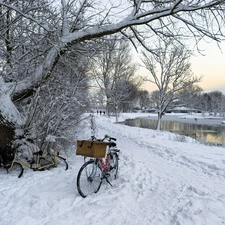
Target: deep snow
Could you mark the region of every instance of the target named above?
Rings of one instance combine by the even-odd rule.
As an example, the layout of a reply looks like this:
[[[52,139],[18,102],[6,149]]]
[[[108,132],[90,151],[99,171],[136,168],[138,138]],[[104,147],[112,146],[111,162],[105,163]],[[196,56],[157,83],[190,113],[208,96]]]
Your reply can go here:
[[[121,151],[119,165],[119,178],[113,182],[113,188],[104,182],[99,192],[84,199],[78,193],[76,187],[76,177],[79,169],[83,163],[83,157],[75,155],[75,149],[67,150],[67,158],[70,167],[66,172],[59,168],[38,172],[26,169],[21,179],[9,176],[4,170],[0,169],[0,225],[70,225],[74,224],[81,225],[135,225],[139,224],[148,225],[221,225],[225,223],[225,150],[221,147],[205,146],[190,138],[181,138],[177,135],[167,132],[163,132],[140,128],[126,126],[122,124],[114,124],[115,118],[108,118],[104,116],[95,115],[97,130],[97,135],[100,139],[105,133],[117,138],[117,144]],[[78,138],[85,139],[90,138],[91,132],[88,119],[85,128]],[[133,118],[141,114],[123,114],[119,119]]]

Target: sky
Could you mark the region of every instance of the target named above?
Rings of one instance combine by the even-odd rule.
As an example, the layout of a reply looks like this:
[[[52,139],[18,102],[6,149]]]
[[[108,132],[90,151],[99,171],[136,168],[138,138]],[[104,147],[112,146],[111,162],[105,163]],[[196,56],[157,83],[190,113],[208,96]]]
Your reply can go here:
[[[192,68],[194,74],[199,75],[203,75],[203,78],[199,85],[201,87],[207,92],[208,91],[219,90],[223,92],[224,95],[225,93],[225,42],[221,43],[220,48],[222,49],[219,49],[219,48],[215,42],[211,42],[213,43],[206,43],[202,45],[202,49],[205,49],[205,55],[201,55],[199,54],[195,56],[193,56],[191,60]]]
[[[76,187],[76,179],[79,169],[83,163],[83,157],[75,154],[76,148],[68,149],[59,153],[68,159],[69,168],[66,172],[61,168],[55,168],[44,171],[33,171],[26,168],[23,175],[20,179],[12,176],[0,167],[0,216],[2,225],[66,225],[106,225],[135,225],[139,224],[148,225],[224,225],[225,219],[225,195],[224,191],[225,183],[225,152],[223,147],[208,146],[201,144],[190,138],[181,138],[177,135],[164,131],[158,131],[134,127],[129,127],[122,124],[114,123],[116,118],[97,115],[95,113],[96,135],[100,139],[106,134],[117,138],[117,146],[121,150],[120,154],[118,178],[112,182],[112,187],[104,181],[98,193],[82,198],[79,194]],[[79,139],[84,140],[89,139],[92,133],[88,119],[84,121],[84,129],[79,134]],[[154,116],[150,114],[146,114],[134,113],[130,114],[121,114],[119,120],[121,121],[139,116]]]
[[[225,94],[225,41],[220,44],[220,48],[218,47],[216,42],[212,42],[208,43],[202,42],[199,46],[202,51],[202,54],[196,52],[192,57],[190,63],[191,61],[191,65],[193,73],[198,76],[203,76],[202,81],[198,83],[198,87],[199,86],[205,91],[203,92],[208,92],[217,90],[223,92],[221,93]],[[155,85],[148,83],[143,84],[143,88],[147,89],[149,92],[153,91],[157,89]],[[141,74],[147,74],[147,73],[143,68],[139,70]]]

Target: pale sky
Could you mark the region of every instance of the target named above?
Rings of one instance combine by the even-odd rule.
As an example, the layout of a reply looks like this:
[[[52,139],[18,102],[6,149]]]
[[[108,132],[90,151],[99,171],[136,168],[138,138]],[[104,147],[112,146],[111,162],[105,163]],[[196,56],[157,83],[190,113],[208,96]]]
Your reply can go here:
[[[201,50],[204,50],[204,55],[199,54],[196,53],[191,59],[191,64],[192,70],[195,75],[199,76],[203,75],[202,81],[200,83],[196,84],[201,87],[204,91],[204,92],[208,92],[217,90],[223,92],[224,95],[225,93],[225,42],[221,43],[220,46],[221,50],[214,41],[210,43],[202,43],[200,46]],[[143,88],[144,88],[151,92],[157,89],[154,85],[149,82],[145,84],[144,83]],[[140,69],[141,74],[145,73],[146,74],[144,69]]]
[[[193,73],[197,75],[202,75],[204,76],[202,80],[203,81],[199,83],[199,86],[203,88],[206,92],[211,91],[211,89],[214,89],[222,91],[225,95],[225,42],[224,42],[220,45],[221,49],[221,51],[215,42],[207,44],[204,45],[206,49],[205,51],[205,55],[203,56],[199,55],[195,57],[192,57],[191,61]]]

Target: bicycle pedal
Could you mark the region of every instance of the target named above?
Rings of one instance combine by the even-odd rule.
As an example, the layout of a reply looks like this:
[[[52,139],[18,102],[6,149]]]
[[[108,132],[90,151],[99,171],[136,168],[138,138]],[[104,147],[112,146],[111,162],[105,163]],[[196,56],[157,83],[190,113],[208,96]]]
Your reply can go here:
[[[44,168],[40,169],[36,168],[33,168],[33,171],[44,171],[45,169]]]
[[[110,173],[106,172],[104,175],[105,179],[106,178],[110,176]]]

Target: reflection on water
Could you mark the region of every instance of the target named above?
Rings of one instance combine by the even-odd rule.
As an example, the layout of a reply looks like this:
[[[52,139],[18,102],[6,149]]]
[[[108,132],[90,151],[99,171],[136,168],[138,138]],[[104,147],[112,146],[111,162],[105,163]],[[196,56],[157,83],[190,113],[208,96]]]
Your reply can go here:
[[[214,126],[204,125],[194,124],[180,123],[172,121],[161,121],[161,130],[170,131],[174,133],[175,133],[188,136],[194,138],[198,140],[202,140],[208,143],[217,144],[224,144],[225,142],[225,127],[223,126]],[[157,125],[157,120],[141,119],[129,119],[131,120],[127,120],[123,123],[126,125],[145,128],[154,129],[156,129]]]

